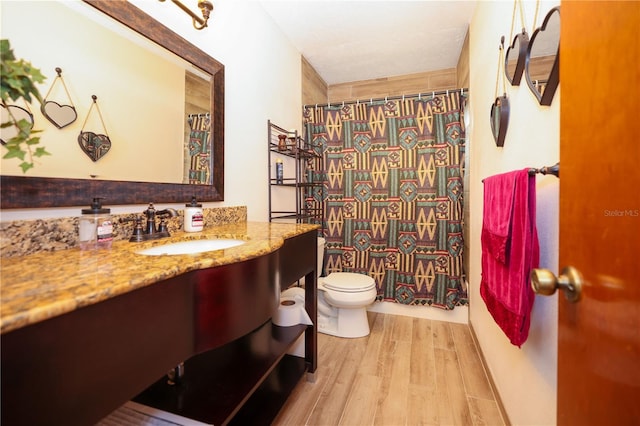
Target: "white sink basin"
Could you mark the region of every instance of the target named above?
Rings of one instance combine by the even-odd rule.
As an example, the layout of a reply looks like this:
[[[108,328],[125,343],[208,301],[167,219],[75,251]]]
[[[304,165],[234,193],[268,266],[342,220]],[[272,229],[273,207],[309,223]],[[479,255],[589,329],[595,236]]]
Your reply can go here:
[[[138,254],[154,256],[163,255],[175,255],[194,254],[225,249],[238,246],[246,242],[242,240],[230,239],[210,239],[206,240],[197,240],[166,244],[138,251]]]

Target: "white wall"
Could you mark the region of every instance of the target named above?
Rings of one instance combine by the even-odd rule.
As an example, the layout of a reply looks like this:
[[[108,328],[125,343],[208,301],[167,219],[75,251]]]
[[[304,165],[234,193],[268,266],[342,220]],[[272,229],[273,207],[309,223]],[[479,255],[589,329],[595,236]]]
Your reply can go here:
[[[198,31],[193,28],[189,17],[170,2],[163,2],[144,0],[131,0],[132,3],[225,65],[225,202],[204,203],[204,207],[213,207],[247,205],[248,220],[263,221],[268,220],[267,151],[267,120],[270,119],[286,129],[301,128],[301,61],[300,54],[274,23],[259,3],[248,0],[216,0],[208,28]],[[1,221],[70,216],[79,214],[79,208],[61,208],[56,209],[2,210]],[[143,210],[144,206],[120,206],[111,209],[113,213],[137,212]],[[183,209],[185,203],[179,203],[170,206]],[[199,13],[193,1],[192,9]]]
[[[513,2],[479,2],[470,27],[470,88],[473,124],[470,136],[470,203],[471,209],[470,274],[470,322],[476,333],[483,353],[511,423],[515,425],[551,425],[556,423],[557,371],[557,297],[536,297],[533,310],[529,338],[521,348],[512,345],[490,315],[479,293],[481,274],[481,252],[480,237],[482,224],[483,194],[482,179],[488,176],[527,167],[538,167],[555,164],[559,159],[559,121],[560,89],[556,93],[552,106],[544,107],[539,105],[523,79],[519,87],[507,84],[506,91],[509,97],[511,113],[504,148],[497,148],[491,133],[489,117],[491,106],[494,101],[500,39],[503,34],[509,40]],[[537,220],[541,254],[541,265],[557,273],[558,249],[558,181],[555,177],[538,175],[537,180]],[[526,1],[525,5],[528,33],[533,34],[532,24],[536,2]],[[559,3],[541,2],[537,21],[539,26],[548,10]],[[516,22],[516,31],[521,26]]]

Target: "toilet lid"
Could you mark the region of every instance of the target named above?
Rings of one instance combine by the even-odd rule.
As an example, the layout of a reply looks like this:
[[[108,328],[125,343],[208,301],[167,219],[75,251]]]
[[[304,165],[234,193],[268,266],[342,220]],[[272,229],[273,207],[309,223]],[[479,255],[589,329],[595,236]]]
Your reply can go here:
[[[364,274],[343,272],[334,272],[323,278],[323,283],[324,287],[330,290],[346,292],[357,292],[370,290],[375,287],[375,281],[370,277]]]

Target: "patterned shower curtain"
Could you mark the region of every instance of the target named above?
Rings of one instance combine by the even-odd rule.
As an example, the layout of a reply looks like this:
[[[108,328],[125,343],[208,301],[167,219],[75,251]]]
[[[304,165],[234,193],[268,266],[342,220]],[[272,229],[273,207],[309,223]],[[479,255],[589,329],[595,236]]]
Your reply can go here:
[[[184,157],[184,170],[183,183],[196,184],[211,184],[212,145],[210,124],[211,124],[210,114],[206,113],[200,114],[189,114],[187,120],[190,129],[188,137],[184,147],[185,152]]]
[[[409,305],[427,305],[448,309],[468,303],[464,279],[462,253],[463,249],[462,223],[463,217],[463,165],[465,138],[461,115],[461,95],[456,91],[445,95],[405,98],[401,100],[359,103],[339,106],[307,107],[304,112],[306,138],[322,147],[325,169],[322,178],[325,182],[323,190],[315,193],[314,197],[321,197],[325,209],[323,230],[326,240],[325,274],[340,271],[367,274],[375,279],[378,293],[377,300],[392,301]]]

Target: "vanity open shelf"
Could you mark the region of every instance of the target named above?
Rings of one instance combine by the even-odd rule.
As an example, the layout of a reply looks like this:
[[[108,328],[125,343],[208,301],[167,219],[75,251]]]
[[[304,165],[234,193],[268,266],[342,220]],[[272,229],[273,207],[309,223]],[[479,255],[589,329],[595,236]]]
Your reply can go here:
[[[285,354],[308,327],[304,325],[285,327],[275,326],[269,321],[251,333],[223,346],[195,356],[185,362],[184,376],[180,384],[170,385],[164,376],[132,400],[138,403],[205,423],[217,425],[231,424],[246,425],[270,424],[293,389],[307,370],[304,358]]]
[[[253,330],[218,346],[211,346],[213,341],[224,342],[216,336],[225,332],[224,328],[202,327],[201,331],[211,337],[201,339],[203,347],[214,347],[189,358],[184,363],[184,375],[179,385],[169,385],[165,374],[144,391],[135,397],[132,401],[204,423],[218,425],[234,424],[243,425],[269,425],[277,415],[290,393],[306,372],[312,375],[317,368],[317,331],[313,325],[275,326],[270,319]],[[314,250],[309,251],[309,243],[316,243],[316,230],[286,239],[279,250],[276,262],[283,288],[303,278],[305,282],[305,308],[312,319],[317,318],[315,267],[312,263],[316,254]],[[304,358],[287,354],[303,335],[305,351]],[[220,275],[206,277],[212,284],[221,279]],[[257,282],[260,274],[253,274],[248,281]]]

